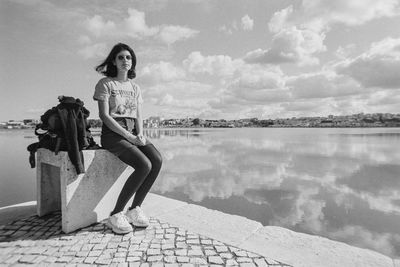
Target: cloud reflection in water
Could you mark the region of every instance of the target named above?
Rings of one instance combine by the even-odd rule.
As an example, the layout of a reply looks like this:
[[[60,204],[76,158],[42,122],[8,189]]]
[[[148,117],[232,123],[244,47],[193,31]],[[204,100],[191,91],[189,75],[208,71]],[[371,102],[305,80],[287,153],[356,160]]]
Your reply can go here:
[[[164,156],[164,165],[161,173],[152,190],[161,194],[226,212],[233,213],[259,221],[265,225],[278,225],[302,232],[320,235],[354,245],[375,250],[393,257],[400,257],[400,179],[400,152],[396,148],[400,142],[400,129],[254,129],[169,129],[153,130],[148,132]],[[370,131],[392,131],[392,134],[370,134]]]

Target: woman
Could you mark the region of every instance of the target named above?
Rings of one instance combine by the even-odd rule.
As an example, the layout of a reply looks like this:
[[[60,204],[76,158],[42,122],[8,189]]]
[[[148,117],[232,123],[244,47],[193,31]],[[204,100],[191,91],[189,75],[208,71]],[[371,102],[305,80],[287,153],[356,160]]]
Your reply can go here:
[[[94,100],[98,101],[99,116],[103,123],[101,138],[101,145],[127,164],[133,167],[134,171],[123,186],[114,209],[111,213],[107,223],[115,233],[121,234],[130,233],[133,229],[130,223],[139,227],[145,227],[149,226],[149,220],[140,207],[143,201],[157,177],[159,173],[162,163],[161,155],[151,142],[144,137],[141,105],[143,101],[140,88],[131,80],[135,78],[136,57],[133,50],[126,44],[119,43],[114,46],[104,62],[96,67],[96,71],[107,77],[101,78],[95,87]],[[124,208],[134,193],[135,195],[132,204],[124,214]]]

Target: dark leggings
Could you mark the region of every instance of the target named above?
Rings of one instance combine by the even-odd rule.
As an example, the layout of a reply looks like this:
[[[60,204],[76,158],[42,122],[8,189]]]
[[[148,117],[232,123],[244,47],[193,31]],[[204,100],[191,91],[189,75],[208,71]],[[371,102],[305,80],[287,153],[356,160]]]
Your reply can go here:
[[[161,154],[151,143],[144,146],[131,146],[123,151],[118,157],[125,163],[133,167],[134,171],[129,177],[125,183],[119,196],[115,207],[111,214],[112,215],[123,210],[131,197],[135,194],[131,207],[128,209],[132,209],[137,206],[141,206],[142,203],[157,177],[161,168],[162,162]]]

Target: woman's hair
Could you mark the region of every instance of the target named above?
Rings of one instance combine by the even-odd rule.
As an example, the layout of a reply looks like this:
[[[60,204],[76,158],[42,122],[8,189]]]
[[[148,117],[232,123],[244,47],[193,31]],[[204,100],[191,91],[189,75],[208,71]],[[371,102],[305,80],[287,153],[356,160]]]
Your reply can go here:
[[[104,62],[99,65],[95,68],[96,71],[108,77],[116,77],[118,73],[117,68],[114,64],[117,54],[121,52],[122,51],[129,51],[132,57],[132,64],[131,68],[128,72],[128,78],[132,79],[136,77],[135,66],[136,68],[136,57],[134,52],[132,48],[127,45],[122,43],[117,43],[112,49],[107,57],[104,61]]]

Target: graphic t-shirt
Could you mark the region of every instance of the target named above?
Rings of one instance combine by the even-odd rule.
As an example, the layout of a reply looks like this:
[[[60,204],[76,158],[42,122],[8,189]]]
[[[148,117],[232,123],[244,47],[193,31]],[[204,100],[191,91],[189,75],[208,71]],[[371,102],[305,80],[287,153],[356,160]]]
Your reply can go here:
[[[111,117],[121,117],[136,118],[137,114],[137,110],[138,104],[143,102],[141,91],[138,85],[137,85],[130,80],[123,82],[107,77],[103,78],[96,84],[93,99],[99,101],[108,101],[109,105],[109,112]]]

